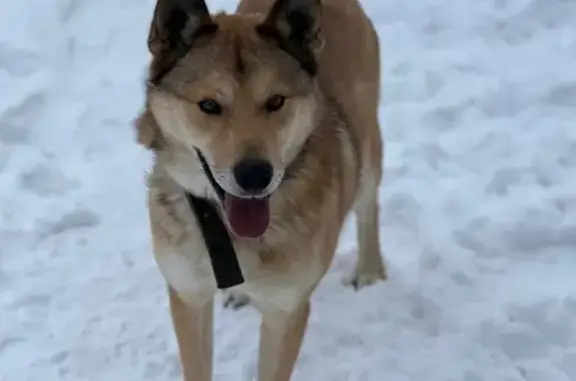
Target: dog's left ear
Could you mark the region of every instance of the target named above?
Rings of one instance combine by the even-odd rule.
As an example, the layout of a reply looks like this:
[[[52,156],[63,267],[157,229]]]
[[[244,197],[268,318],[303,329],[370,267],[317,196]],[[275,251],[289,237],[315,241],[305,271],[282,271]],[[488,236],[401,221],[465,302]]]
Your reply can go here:
[[[318,41],[317,37],[320,26],[321,6],[321,0],[276,0],[262,24],[257,27],[257,32],[265,37],[271,38],[277,41],[280,47],[295,58],[302,64],[303,68],[313,74],[315,74],[314,50],[316,50]]]
[[[319,27],[321,5],[320,0],[276,0],[268,14],[264,23],[275,28],[283,38],[286,38],[298,43],[303,44],[310,43],[316,35]]]

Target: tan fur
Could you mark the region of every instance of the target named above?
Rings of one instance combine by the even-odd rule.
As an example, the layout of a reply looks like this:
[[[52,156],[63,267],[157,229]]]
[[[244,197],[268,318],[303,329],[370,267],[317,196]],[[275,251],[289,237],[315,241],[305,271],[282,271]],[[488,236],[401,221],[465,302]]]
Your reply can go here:
[[[149,38],[149,45],[154,57],[151,65],[150,78],[168,67],[167,73],[160,83],[149,86],[146,110],[137,122],[139,142],[154,151],[156,162],[149,179],[149,206],[155,258],[168,286],[174,327],[179,346],[185,381],[210,381],[212,371],[212,305],[217,289],[205,245],[194,216],[184,197],[184,190],[200,196],[214,197],[214,192],[203,171],[194,149],[198,149],[204,154],[217,181],[228,193],[238,192],[229,174],[234,163],[247,153],[265,157],[275,167],[275,177],[270,187],[272,224],[261,240],[233,239],[246,282],[230,291],[238,296],[247,296],[262,315],[259,381],[289,381],[298,355],[310,309],[310,296],[330,266],[342,226],[350,210],[356,211],[359,252],[357,265],[348,282],[358,288],[384,278],[386,274],[379,247],[378,188],[382,172],[382,142],[378,121],[380,70],[378,39],[376,32],[357,0],[323,0],[317,24],[321,32],[309,41],[318,63],[318,76],[314,78],[306,74],[295,59],[255,32],[256,25],[277,21],[275,25],[282,33],[287,26],[269,15],[273,0],[242,0],[236,15],[191,17],[179,33],[184,42],[199,25],[215,23],[219,29],[212,37],[197,37],[189,51],[180,54],[177,47],[167,48],[168,32],[163,29],[169,0],[159,0]],[[206,97],[218,100],[227,109],[220,117],[209,117],[200,112],[196,103]],[[262,115],[259,106],[275,93],[288,96],[284,108],[274,114]],[[295,4],[312,4],[315,0],[288,0]],[[170,0],[175,3],[203,3],[199,0]]]

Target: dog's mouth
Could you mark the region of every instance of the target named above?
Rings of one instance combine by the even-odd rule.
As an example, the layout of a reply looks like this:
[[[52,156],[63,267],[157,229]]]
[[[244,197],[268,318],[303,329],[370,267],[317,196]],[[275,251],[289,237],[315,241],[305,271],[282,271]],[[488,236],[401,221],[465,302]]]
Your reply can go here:
[[[258,238],[263,236],[270,224],[270,219],[269,196],[258,198],[240,198],[224,191],[224,195],[222,205],[229,225],[233,233],[238,236],[244,238]]]
[[[238,237],[256,239],[262,237],[268,228],[271,220],[269,203],[270,195],[259,197],[240,197],[232,194],[223,189],[215,179],[213,174],[203,154],[198,150],[198,155],[204,171],[210,182],[218,197],[228,225],[231,231]]]

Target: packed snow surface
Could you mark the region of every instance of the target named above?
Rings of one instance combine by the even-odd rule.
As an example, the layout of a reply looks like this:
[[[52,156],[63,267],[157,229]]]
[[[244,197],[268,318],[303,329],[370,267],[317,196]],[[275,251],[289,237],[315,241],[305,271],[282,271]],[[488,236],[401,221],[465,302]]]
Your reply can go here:
[[[293,380],[360,381],[576,381],[576,2],[572,0],[403,1],[399,0],[363,0],[382,38],[383,76],[381,119],[386,140],[386,177],[381,189],[382,247],[389,265],[390,281],[355,292],[339,283],[354,265],[355,238],[353,226],[348,223],[331,270],[313,297],[313,313]],[[145,43],[154,0],[2,0],[0,20],[0,381],[172,381],[181,380],[175,341],[169,319],[165,289],[151,253],[143,180],[151,158],[136,142],[131,122],[142,106],[148,52]],[[215,333],[215,381],[248,380],[253,375],[258,340],[256,311],[249,307],[236,311],[218,306]],[[234,9],[232,0],[208,1],[212,9]]]

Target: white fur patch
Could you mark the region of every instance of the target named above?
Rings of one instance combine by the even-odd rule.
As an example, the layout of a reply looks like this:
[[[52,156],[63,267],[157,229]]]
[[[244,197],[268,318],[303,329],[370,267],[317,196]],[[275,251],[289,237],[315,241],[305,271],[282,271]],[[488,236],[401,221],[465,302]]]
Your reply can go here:
[[[150,97],[150,108],[163,133],[173,140],[185,145],[187,148],[192,150],[195,146],[207,144],[206,139],[199,135],[193,133],[196,129],[191,127],[191,123],[186,112],[186,104],[181,100],[169,95],[155,92],[151,92]]]
[[[199,298],[203,301],[209,300],[216,291],[216,285],[209,260],[205,251],[204,247],[196,246],[196,249],[192,251],[187,251],[176,249],[168,251],[163,251],[157,258],[157,262],[161,272],[166,282],[183,297],[188,296]]]
[[[300,101],[297,105],[293,113],[293,117],[289,124],[278,137],[278,144],[281,148],[281,158],[284,163],[290,163],[296,156],[312,130],[315,123],[315,118],[316,104],[311,101]]]
[[[228,193],[234,195],[238,197],[243,197],[247,196],[242,190],[237,183],[231,169],[221,170],[211,167],[211,170],[217,183]],[[284,176],[285,169],[276,167],[274,171],[273,177],[269,185],[259,196],[268,196],[276,190],[280,184]]]
[[[194,134],[194,128],[191,128],[189,119],[186,114],[185,105],[182,101],[175,99],[168,95],[153,92],[150,97],[150,108],[162,131],[170,140],[177,141],[185,147],[180,151],[174,150],[170,152],[171,157],[166,163],[166,169],[170,174],[180,185],[196,194],[201,195],[214,196],[214,191],[206,176],[195,152],[195,146],[201,144],[206,143],[201,136]]]
[[[263,272],[253,281],[237,288],[238,290],[247,294],[254,302],[265,310],[291,312],[298,308],[305,299],[314,282],[321,274],[322,268],[318,255],[310,253],[311,256],[315,255],[318,260],[312,263],[295,263],[294,267],[284,268],[284,272]]]

